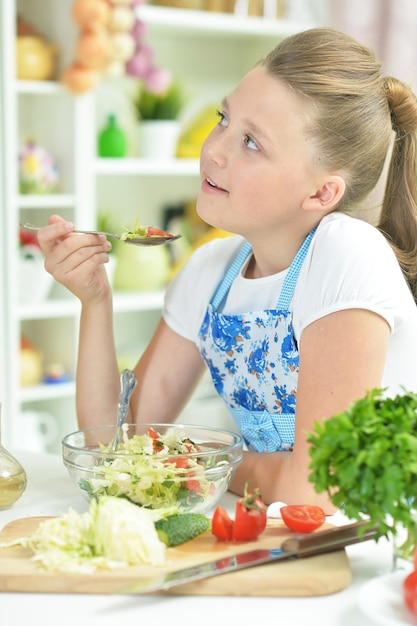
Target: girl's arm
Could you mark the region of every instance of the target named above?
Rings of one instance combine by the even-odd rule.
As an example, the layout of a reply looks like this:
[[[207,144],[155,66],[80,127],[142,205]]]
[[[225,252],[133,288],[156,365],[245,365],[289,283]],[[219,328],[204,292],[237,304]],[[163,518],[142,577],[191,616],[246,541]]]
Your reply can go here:
[[[169,328],[165,321],[161,320],[147,348],[135,368],[138,383],[131,400],[131,408],[133,420],[137,422],[172,422],[178,415],[190,397],[201,377],[205,366],[200,354],[195,344],[179,335]]]
[[[48,226],[38,232],[39,242],[44,253],[46,269],[81,301],[82,307],[80,319],[78,359],[76,382],[76,402],[79,428],[115,423],[120,385],[113,326],[112,294],[104,264],[108,260],[107,253],[111,246],[105,237],[94,235],[81,235],[73,233],[74,225],[66,222],[60,216],[51,216]],[[143,422],[169,422],[175,419],[194,389],[204,370],[203,362],[195,345],[177,334],[161,321],[147,349],[135,368],[138,384],[132,397],[130,419]]]
[[[352,309],[330,314],[311,324],[303,331],[300,341],[300,362],[297,397],[295,444],[293,452],[261,453],[245,453],[243,462],[237,472],[231,488],[238,494],[242,494],[246,480],[251,488],[258,487],[265,502],[281,501],[290,504],[316,504],[323,507],[329,515],[335,510],[325,494],[317,494],[312,483],[308,481],[310,460],[305,432],[312,432],[314,421],[330,417],[346,409],[350,403],[364,396],[369,389],[381,386],[390,332],[387,322],[375,313],[360,309]]]

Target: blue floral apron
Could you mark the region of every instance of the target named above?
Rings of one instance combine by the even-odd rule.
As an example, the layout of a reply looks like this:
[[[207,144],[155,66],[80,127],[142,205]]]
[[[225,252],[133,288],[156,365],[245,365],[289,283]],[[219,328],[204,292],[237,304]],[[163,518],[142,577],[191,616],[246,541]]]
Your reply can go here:
[[[298,377],[299,355],[292,328],[292,313],[289,308],[294,292],[298,276],[315,231],[313,230],[307,237],[294,259],[286,275],[276,309],[255,311],[237,315],[227,315],[217,312],[231,286],[252,250],[249,243],[245,243],[222,279],[209,305],[199,333],[199,345],[202,356],[210,371],[215,388],[226,404],[249,450],[264,452],[291,450],[294,446],[296,397]]]

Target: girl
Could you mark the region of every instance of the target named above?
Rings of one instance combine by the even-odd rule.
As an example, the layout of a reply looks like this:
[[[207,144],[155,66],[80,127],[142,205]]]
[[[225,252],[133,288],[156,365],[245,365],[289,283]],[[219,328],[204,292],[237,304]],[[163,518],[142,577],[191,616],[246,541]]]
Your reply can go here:
[[[138,384],[131,401],[131,421],[174,421],[207,367],[248,446],[230,489],[241,495],[246,481],[250,489],[258,487],[265,502],[307,503],[321,505],[329,515],[335,510],[323,494],[317,495],[308,479],[309,458],[306,437],[314,422],[342,411],[372,388],[384,387],[390,395],[406,390],[417,391],[417,186],[417,101],[410,89],[396,79],[382,77],[380,66],[372,52],[345,34],[323,27],[287,37],[241,81],[222,103],[219,122],[206,141],[201,154],[201,183],[197,206],[198,215],[209,224],[235,234],[199,248],[168,288],[162,318],[149,346],[135,368]],[[114,422],[120,382],[113,335],[112,296],[104,266],[110,246],[103,236],[72,236],[73,224],[53,215],[38,237],[46,258],[46,269],[82,301],[77,379],[77,414],[80,428]],[[378,184],[386,159],[390,157],[388,178],[378,228],[349,215]]]

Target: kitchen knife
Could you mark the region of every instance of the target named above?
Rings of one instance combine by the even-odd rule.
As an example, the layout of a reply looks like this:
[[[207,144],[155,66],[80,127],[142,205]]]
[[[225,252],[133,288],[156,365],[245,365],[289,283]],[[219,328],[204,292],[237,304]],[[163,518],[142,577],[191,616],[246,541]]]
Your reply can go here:
[[[280,547],[269,549],[254,549],[193,566],[148,578],[143,579],[116,592],[118,593],[141,594],[157,591],[164,591],[176,586],[228,573],[255,566],[283,560],[308,557],[338,550],[352,544],[372,539],[376,536],[377,528],[369,526],[369,521],[361,521],[347,525],[304,535],[298,535],[286,539]]]

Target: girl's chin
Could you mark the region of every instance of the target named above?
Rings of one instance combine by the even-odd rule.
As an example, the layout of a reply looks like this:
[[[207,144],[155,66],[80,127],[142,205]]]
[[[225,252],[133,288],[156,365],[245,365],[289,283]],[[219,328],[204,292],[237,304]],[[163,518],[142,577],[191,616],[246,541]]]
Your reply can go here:
[[[229,232],[225,225],[221,219],[216,219],[216,217],[220,215],[219,210],[212,207],[209,203],[205,202],[205,198],[198,197],[196,205],[196,212],[200,219],[206,223],[207,225],[219,230]]]

